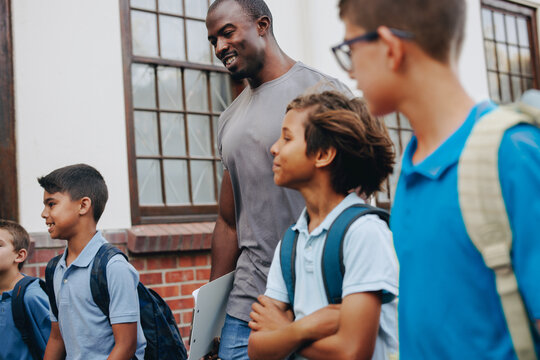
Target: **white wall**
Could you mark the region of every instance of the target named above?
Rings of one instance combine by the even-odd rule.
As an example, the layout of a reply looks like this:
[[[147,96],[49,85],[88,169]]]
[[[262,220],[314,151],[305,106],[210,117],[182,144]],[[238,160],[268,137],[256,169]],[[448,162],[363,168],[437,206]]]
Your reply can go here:
[[[119,10],[119,2],[110,0],[77,1],[71,0],[51,0],[45,1],[17,0],[12,2],[16,123],[20,218],[22,224],[30,231],[46,231],[46,227],[41,217],[43,192],[35,179],[61,166],[83,162],[96,167],[103,175],[108,185],[109,200],[98,228],[125,228],[130,226],[129,190],[126,143],[122,62]]]
[[[351,88],[355,89],[355,84],[339,66],[335,60],[330,48],[343,40],[344,32],[344,27],[338,16],[337,0],[295,0],[291,1],[275,0],[266,0],[274,18],[274,34],[282,49],[291,57],[341,80]]]

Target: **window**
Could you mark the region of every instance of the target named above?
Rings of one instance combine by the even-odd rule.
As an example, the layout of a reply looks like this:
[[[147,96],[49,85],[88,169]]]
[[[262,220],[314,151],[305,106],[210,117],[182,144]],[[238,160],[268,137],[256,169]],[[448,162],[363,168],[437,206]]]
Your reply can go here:
[[[209,4],[209,0],[122,0],[122,15],[125,89],[132,218],[133,224],[206,220],[214,218],[217,211],[218,190],[221,182],[222,170],[217,148],[217,121],[220,114],[230,103],[232,98],[230,79],[225,69],[214,56],[208,40],[204,21]]]
[[[395,160],[394,171],[386,181],[385,188],[383,191],[377,193],[376,198],[377,205],[386,209],[390,209],[393,198],[399,177],[401,164],[401,160],[403,153],[413,134],[413,131],[407,118],[402,113],[392,113],[385,116],[384,121],[388,129],[389,134],[395,147],[395,151],[396,155]]]
[[[536,16],[535,9],[501,0],[483,0],[481,12],[489,91],[491,99],[498,103],[508,103],[518,99],[525,90],[538,87],[537,44]]]

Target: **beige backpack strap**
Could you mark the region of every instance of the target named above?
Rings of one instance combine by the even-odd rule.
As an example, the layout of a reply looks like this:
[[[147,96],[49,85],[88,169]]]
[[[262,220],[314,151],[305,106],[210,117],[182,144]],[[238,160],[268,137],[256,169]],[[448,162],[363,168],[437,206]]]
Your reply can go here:
[[[505,131],[516,124],[524,122],[532,122],[533,117],[519,112],[513,107],[501,107],[479,120],[473,129],[465,145],[459,161],[458,172],[458,190],[460,207],[465,225],[470,238],[481,254],[487,266],[493,270],[495,274],[497,290],[500,296],[504,313],[518,359],[523,360],[536,359],[536,355],[527,312],[520,294],[511,261],[512,235],[499,181],[498,162],[498,153],[501,141]]]

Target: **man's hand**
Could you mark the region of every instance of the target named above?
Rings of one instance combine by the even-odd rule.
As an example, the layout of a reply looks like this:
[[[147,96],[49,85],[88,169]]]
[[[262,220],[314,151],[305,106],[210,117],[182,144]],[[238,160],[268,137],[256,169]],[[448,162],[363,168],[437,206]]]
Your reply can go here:
[[[283,306],[280,307],[277,302],[263,295],[260,295],[257,302],[252,305],[252,311],[250,314],[251,320],[249,323],[249,327],[254,331],[265,331],[276,330],[284,327],[291,323],[294,319],[293,311],[287,309]]]
[[[202,360],[221,360],[218,358],[218,354],[220,342],[220,338],[216,337],[213,340],[212,350],[201,359]]]

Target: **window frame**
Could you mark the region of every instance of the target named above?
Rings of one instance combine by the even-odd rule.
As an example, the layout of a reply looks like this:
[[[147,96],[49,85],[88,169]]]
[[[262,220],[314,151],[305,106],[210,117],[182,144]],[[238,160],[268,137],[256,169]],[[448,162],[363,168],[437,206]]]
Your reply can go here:
[[[214,179],[214,190],[216,198],[216,204],[204,205],[187,205],[183,206],[171,205],[146,206],[139,203],[139,195],[136,159],[144,159],[145,156],[136,156],[134,112],[139,110],[133,105],[131,64],[142,64],[156,67],[161,66],[173,67],[183,71],[187,69],[201,71],[207,74],[206,79],[207,93],[209,104],[209,112],[193,111],[188,111],[184,103],[183,111],[173,111],[184,115],[188,114],[209,116],[209,120],[217,114],[212,109],[212,100],[210,82],[210,73],[221,73],[228,74],[227,70],[222,66],[161,58],[133,55],[132,46],[131,19],[131,10],[153,13],[158,12],[129,6],[131,0],[120,0],[121,40],[122,44],[126,131],[131,217],[132,224],[178,223],[189,222],[214,221],[217,217],[220,184],[217,183],[216,169],[213,165]],[[238,92],[238,87],[231,82],[231,92],[233,99]],[[161,166],[161,189],[165,192],[163,166]],[[210,127],[211,145],[214,140],[214,134],[212,121],[210,121]],[[180,16],[186,20],[201,20],[185,15]],[[198,156],[184,156],[189,160],[198,160]],[[160,155],[155,157],[166,160],[167,156]],[[190,170],[188,166],[188,181],[191,182]],[[159,14],[168,15],[175,15],[160,11]],[[158,52],[160,46],[158,24]],[[161,136],[158,120],[158,138]],[[157,108],[156,112],[168,112]],[[182,102],[185,102],[185,94],[183,94]],[[184,20],[184,31],[186,31],[186,24]],[[187,42],[183,45],[187,47]],[[211,161],[216,162],[215,158]]]
[[[538,41],[537,12],[537,8],[518,3],[505,0],[481,0],[480,12],[485,9],[490,11],[507,15],[513,15],[527,18],[527,27],[529,46],[531,57],[531,65],[533,85],[533,89],[538,89],[540,85],[540,61]],[[503,102],[502,89],[499,78],[499,74],[507,74],[498,70],[498,57],[496,53],[495,57],[497,71],[489,70],[488,57],[484,55],[488,85],[488,89],[490,89],[489,80],[489,74],[493,73],[497,75],[498,90],[499,92],[498,96]],[[502,42],[485,38],[482,15],[481,16],[480,22],[482,25],[482,45],[485,53],[485,43],[487,40],[492,41],[497,44]],[[517,101],[512,84],[510,83],[509,91],[512,101]],[[509,46],[508,40],[502,43]],[[506,76],[511,76],[511,69]],[[520,71],[520,76],[524,75]]]
[[[2,134],[2,140],[0,143],[0,168],[3,173],[0,180],[0,218],[18,221],[19,217],[18,188],[17,172],[15,120],[13,59],[12,57],[13,51],[11,14],[11,0],[0,0],[0,50],[0,68],[3,69],[0,79],[0,87],[3,91],[0,95],[0,134]]]

